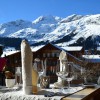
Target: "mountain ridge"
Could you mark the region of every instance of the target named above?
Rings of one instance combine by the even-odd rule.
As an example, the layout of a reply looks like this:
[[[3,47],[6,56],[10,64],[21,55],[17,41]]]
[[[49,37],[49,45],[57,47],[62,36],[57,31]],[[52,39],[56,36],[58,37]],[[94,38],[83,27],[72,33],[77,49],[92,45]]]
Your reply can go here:
[[[9,23],[0,24],[0,37],[16,38],[27,39],[29,41],[30,45],[34,45],[32,46],[44,44],[48,42],[53,42],[51,43],[59,44],[59,46],[77,45],[83,45],[90,37],[90,40],[96,42],[91,45],[98,45],[100,41],[100,31],[99,33],[100,25],[100,14],[92,15],[78,15],[75,14],[68,16],[65,18],[61,18],[57,16],[50,16],[52,15],[46,16],[41,16],[37,18],[37,19],[33,21],[19,20],[8,22]]]

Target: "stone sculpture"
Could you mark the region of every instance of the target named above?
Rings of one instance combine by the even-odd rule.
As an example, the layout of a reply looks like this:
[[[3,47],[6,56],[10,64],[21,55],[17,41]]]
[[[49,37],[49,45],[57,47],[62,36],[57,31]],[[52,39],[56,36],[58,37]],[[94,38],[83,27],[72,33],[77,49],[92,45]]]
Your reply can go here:
[[[33,55],[30,47],[27,41],[23,40],[21,44],[21,53],[22,67],[22,74],[23,88],[23,93],[26,94],[31,94],[32,92],[32,61]]]

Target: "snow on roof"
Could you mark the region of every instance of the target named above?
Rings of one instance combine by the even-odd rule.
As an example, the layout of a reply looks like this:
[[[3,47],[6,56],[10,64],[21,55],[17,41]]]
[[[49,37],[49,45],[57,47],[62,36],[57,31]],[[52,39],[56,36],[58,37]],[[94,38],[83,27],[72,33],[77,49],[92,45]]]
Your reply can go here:
[[[43,47],[44,47],[44,45],[40,45],[42,46],[31,47],[32,52],[36,52],[37,51]]]
[[[81,56],[91,62],[100,62],[100,55],[83,55]]]
[[[100,51],[100,47],[97,47],[97,50]]]
[[[83,55],[81,56],[87,59],[100,59],[100,55]]]
[[[55,44],[49,43],[60,50],[69,51],[78,51],[82,50],[82,46],[71,46],[61,47]],[[31,47],[32,51],[35,52],[45,46],[46,45],[40,45],[42,46]]]
[[[61,50],[70,51],[78,51],[82,50],[82,46],[67,46],[61,47],[57,45],[50,43],[51,44],[57,48]]]
[[[15,50],[17,51],[6,51],[5,53],[5,50],[1,56],[2,57],[8,56],[14,54],[18,52],[20,52],[20,50]]]
[[[40,49],[44,47],[46,45],[43,45],[34,47],[31,48],[33,52],[35,52]],[[52,45],[60,50],[68,51],[64,48],[62,47],[60,47],[58,45],[50,43]],[[81,61],[81,60],[67,52],[66,51],[67,54],[73,57],[79,61]],[[79,49],[79,47],[81,51],[82,47],[76,46],[73,46],[77,48],[78,47],[78,49],[75,50],[79,50]]]
[[[35,52],[47,45],[48,44],[39,46],[33,47],[31,47],[33,53],[34,52]],[[64,50],[64,49],[54,44],[50,43],[52,45],[60,50]]]
[[[65,51],[63,48],[55,44],[49,43],[60,50],[64,50]]]
[[[62,47],[60,47],[54,44],[50,43],[52,45],[61,50],[68,51],[66,50]],[[67,52],[66,53],[74,58],[79,61],[81,61],[81,60],[71,54]]]
[[[5,46],[1,44],[0,44],[0,46]]]
[[[82,50],[82,47],[80,46],[68,46],[64,47],[61,47],[67,51],[78,51]]]

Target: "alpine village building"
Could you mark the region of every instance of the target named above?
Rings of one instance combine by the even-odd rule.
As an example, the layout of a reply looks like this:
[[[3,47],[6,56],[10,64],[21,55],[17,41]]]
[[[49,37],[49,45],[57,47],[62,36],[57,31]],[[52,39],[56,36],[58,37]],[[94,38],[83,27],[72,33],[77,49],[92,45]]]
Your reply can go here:
[[[89,64],[88,62],[89,66],[93,67],[91,66],[100,66],[100,55],[97,56],[99,57],[95,56],[98,57],[94,59],[93,57],[93,60],[91,56],[91,60],[92,59],[91,61],[88,55],[88,58],[85,54],[85,51],[83,47],[79,46],[74,46],[64,47],[60,47],[54,44],[50,43],[49,43],[45,45],[40,47],[40,48],[35,47],[32,49],[33,55],[33,64],[35,59],[35,58],[39,58],[41,62],[42,61],[44,62],[46,58],[47,62],[46,64],[47,68],[46,75],[49,76],[50,76],[50,82],[52,83],[56,82],[58,78],[57,79],[56,70],[57,63],[59,59],[59,55],[62,50],[64,50],[66,52],[68,61],[72,62],[74,63],[76,67],[81,65],[81,62],[84,58],[84,60],[88,60]],[[9,54],[6,54],[7,59],[9,60],[10,66],[14,68],[15,70],[15,67],[21,67],[21,52],[19,51],[14,52]],[[2,50],[1,47],[0,49]],[[41,68],[41,63],[40,66]],[[1,50],[0,52],[2,52]]]

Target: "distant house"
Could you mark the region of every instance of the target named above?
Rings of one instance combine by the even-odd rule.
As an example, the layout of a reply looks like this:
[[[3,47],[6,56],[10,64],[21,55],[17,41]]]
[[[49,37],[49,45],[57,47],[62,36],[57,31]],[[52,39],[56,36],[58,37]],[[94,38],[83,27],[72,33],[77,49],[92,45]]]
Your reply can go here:
[[[67,47],[62,47],[65,51],[66,49],[66,51],[74,56],[79,58],[79,56],[80,58],[83,53],[84,55],[84,48],[81,46],[65,46]]]
[[[6,57],[8,59],[10,66],[15,67],[20,67],[21,65],[21,52],[18,50],[14,51],[3,52],[2,57]]]
[[[92,73],[95,73],[95,74],[93,74],[92,78],[95,79],[95,81],[97,82],[98,77],[100,76],[100,55],[91,55],[91,54],[90,55],[82,55],[82,57],[86,62],[87,63],[85,67],[91,70],[92,69]],[[95,72],[96,72],[96,73]],[[94,78],[93,77],[94,77]]]
[[[100,47],[97,47],[96,53],[99,54],[100,54]]]
[[[100,67],[100,55],[82,55],[82,57],[87,63],[87,67],[93,67],[97,68],[99,72]],[[99,73],[100,75],[100,72]],[[98,69],[98,68],[99,68],[99,69]]]

